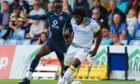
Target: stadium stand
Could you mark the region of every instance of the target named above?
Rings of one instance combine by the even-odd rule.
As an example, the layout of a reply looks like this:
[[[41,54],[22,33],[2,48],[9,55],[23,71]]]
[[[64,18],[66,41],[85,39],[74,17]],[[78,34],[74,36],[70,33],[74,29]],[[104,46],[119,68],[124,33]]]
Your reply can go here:
[[[14,39],[20,39],[18,40],[23,39],[25,38],[25,30],[17,29],[13,32],[13,35],[9,38]]]
[[[77,80],[84,80],[88,78],[88,69],[89,71],[88,65],[82,64],[84,65],[81,65],[77,74],[76,79]]]
[[[140,45],[140,40],[131,40],[129,44],[130,45]]]
[[[91,80],[95,80],[106,79],[107,77],[107,66],[103,65],[98,65],[100,66],[92,65],[90,68],[89,66],[87,62],[88,62],[86,59],[86,64],[81,65],[81,67],[79,67],[75,73],[74,72],[73,78],[77,80],[86,80],[84,79]],[[34,78],[32,79],[57,79],[58,74],[57,76],[57,74],[60,72],[59,67],[60,69],[60,64],[58,60],[59,59],[53,59],[47,60],[43,59],[42,61],[41,59],[40,65],[37,67],[35,72],[32,77]],[[22,29],[17,29],[13,31],[15,32],[11,33],[10,31],[10,35],[9,38],[5,40],[6,39],[2,39],[5,34],[6,34],[7,30],[7,29],[3,28],[5,29],[0,30],[0,45],[38,45],[37,42],[39,41],[31,41],[33,40],[28,38],[27,39],[26,34],[29,33],[28,31]],[[129,44],[128,44],[128,40],[124,39],[126,40],[120,40],[124,45],[140,45],[140,30],[136,30],[136,34],[135,32],[134,37],[135,35],[134,39],[129,42]],[[25,1],[32,2],[37,0],[27,0]],[[108,10],[109,8],[110,10],[109,5],[109,3],[107,6]],[[135,15],[140,17],[140,13],[138,14]],[[32,10],[32,6],[29,8],[31,9],[30,12]],[[108,0],[101,0],[104,1],[110,1]],[[11,0],[7,0],[11,2],[13,1]],[[91,2],[93,0],[87,0]],[[125,20],[125,18],[121,18],[124,20]],[[136,22],[139,24],[140,24],[140,22]],[[71,1],[75,1],[73,0],[68,0]],[[36,12],[39,13],[43,13],[41,12]],[[43,0],[41,1],[45,1],[47,0]],[[93,5],[92,3],[89,5]],[[72,3],[70,6],[73,5]],[[29,14],[28,12],[27,17]],[[112,16],[110,17],[113,17],[113,13]],[[30,26],[29,29],[30,31]],[[138,1],[140,0],[136,0]],[[12,6],[11,8],[13,8]],[[87,10],[89,10],[88,8]],[[137,10],[136,12],[138,12]],[[90,15],[89,17],[91,17]],[[124,23],[126,23],[125,21]],[[1,4],[2,6],[2,3]],[[125,15],[126,17],[126,14]],[[109,29],[110,31],[110,28]],[[110,35],[109,36],[110,38]]]
[[[126,40],[120,40],[122,44],[123,43],[125,45],[127,45],[128,41]]]
[[[0,45],[3,45],[4,43],[4,39],[0,39]]]
[[[59,68],[59,65],[52,65],[54,66],[50,65],[45,65],[47,66],[38,66],[32,76],[34,80],[35,79],[49,79],[53,80],[56,79],[57,75],[57,72]]]
[[[7,31],[8,30],[4,29],[0,31],[0,38],[2,38]]]
[[[92,65],[91,70],[89,76],[88,80],[89,79],[90,80],[96,80],[107,79],[107,66],[103,65]]]
[[[37,42],[38,41],[34,41],[30,44],[33,45],[38,45]]]
[[[7,45],[17,45],[18,44],[18,40],[14,39],[9,39],[5,41],[4,44]]]
[[[140,41],[140,30],[137,30],[135,35],[135,39],[139,39]]]
[[[31,40],[29,39],[23,39],[18,41],[20,42],[17,44],[22,45],[30,45],[31,44]]]

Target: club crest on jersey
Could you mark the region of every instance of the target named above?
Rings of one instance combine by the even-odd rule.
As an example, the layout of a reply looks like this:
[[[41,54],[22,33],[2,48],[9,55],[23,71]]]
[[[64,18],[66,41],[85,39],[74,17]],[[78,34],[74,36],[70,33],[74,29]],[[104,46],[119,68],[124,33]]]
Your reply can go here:
[[[63,16],[60,16],[59,19],[61,22],[63,20]]]

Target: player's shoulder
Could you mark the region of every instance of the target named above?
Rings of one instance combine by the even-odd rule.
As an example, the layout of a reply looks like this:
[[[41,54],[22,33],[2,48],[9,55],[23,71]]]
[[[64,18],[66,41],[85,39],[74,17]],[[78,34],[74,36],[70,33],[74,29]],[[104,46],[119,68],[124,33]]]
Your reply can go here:
[[[90,18],[88,19],[90,19],[90,23],[88,25],[92,27],[94,26],[98,26],[98,23],[94,20]]]
[[[73,16],[67,13],[63,12],[62,11],[62,16],[63,16],[67,19],[71,19],[72,17]]]
[[[49,16],[54,15],[54,12],[53,11],[50,11],[46,13],[47,17],[51,17]]]
[[[90,18],[86,18],[83,24],[85,25],[83,26],[87,26],[97,24],[94,20]]]
[[[71,22],[72,26],[74,24],[76,24],[74,17],[73,19],[72,17]]]
[[[86,26],[90,24],[91,23],[91,19],[90,18],[86,18],[83,23],[84,26]]]
[[[64,16],[68,16],[68,13],[62,12],[63,17]]]

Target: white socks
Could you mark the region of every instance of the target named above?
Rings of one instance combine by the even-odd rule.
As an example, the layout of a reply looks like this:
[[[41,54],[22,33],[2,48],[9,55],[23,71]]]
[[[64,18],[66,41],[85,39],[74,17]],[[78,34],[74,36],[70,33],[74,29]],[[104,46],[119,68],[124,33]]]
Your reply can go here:
[[[29,78],[27,79],[31,80],[33,72],[29,71],[28,71],[25,76],[27,77],[25,78]]]
[[[66,81],[70,79],[76,70],[76,68],[71,65],[67,70],[62,79],[61,80],[61,84],[65,84]]]

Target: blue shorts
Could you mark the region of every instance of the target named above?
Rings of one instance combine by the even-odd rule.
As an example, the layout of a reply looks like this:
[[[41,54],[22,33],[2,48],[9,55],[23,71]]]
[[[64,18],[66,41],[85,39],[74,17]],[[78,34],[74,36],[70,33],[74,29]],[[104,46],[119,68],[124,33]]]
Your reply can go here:
[[[45,45],[48,46],[48,47],[52,53],[54,51],[56,54],[59,60],[64,60],[64,52],[65,54],[67,50],[66,47],[65,43],[60,42],[56,42],[49,40],[47,40]]]

